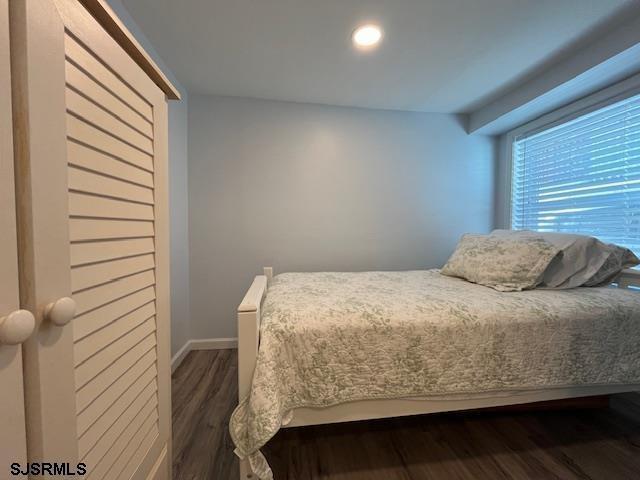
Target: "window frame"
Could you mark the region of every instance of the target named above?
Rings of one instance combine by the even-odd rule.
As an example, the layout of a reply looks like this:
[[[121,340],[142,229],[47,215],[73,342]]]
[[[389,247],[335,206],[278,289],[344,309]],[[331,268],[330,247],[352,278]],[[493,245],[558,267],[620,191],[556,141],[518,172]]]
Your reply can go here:
[[[508,204],[503,206],[502,216],[498,219],[498,225],[503,228],[511,229],[513,201],[512,181],[513,171],[513,145],[517,138],[526,135],[532,135],[570,121],[615,103],[640,94],[640,73],[629,78],[598,91],[558,109],[552,111],[509,131],[503,135],[503,150],[502,155],[505,160],[503,179],[501,187],[503,190],[502,197]]]

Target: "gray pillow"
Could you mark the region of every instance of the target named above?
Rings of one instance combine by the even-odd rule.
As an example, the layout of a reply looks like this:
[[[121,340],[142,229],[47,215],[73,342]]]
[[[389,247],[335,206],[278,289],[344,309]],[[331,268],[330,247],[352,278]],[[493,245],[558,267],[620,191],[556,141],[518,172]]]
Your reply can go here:
[[[619,274],[623,269],[635,267],[640,264],[640,259],[629,249],[612,244],[607,244],[611,251],[607,259],[595,275],[588,280],[584,285],[589,287],[594,286],[602,286],[611,283]]]
[[[460,241],[451,257],[441,271],[442,274],[457,277],[501,291],[518,291],[535,288],[542,280],[543,275],[548,266],[560,252],[557,247],[541,238],[532,235],[524,236],[500,236],[465,234]]]
[[[538,288],[553,289],[566,289],[573,288],[583,285],[596,274],[605,263],[611,252],[607,245],[592,237],[584,235],[567,233],[522,231],[502,230],[494,230],[490,235],[507,236],[518,238],[533,237],[539,237],[556,246],[561,252],[548,267]]]

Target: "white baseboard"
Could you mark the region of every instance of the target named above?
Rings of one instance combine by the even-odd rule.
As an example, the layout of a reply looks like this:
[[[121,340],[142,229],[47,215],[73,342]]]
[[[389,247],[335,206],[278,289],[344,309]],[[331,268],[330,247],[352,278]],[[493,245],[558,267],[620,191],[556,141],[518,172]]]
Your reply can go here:
[[[171,359],[171,369],[172,373],[176,370],[190,351],[195,350],[207,350],[230,349],[237,349],[237,338],[212,338],[210,339],[193,339],[186,342]]]
[[[237,348],[237,338],[212,338],[210,339],[196,339],[190,340],[191,350],[206,350],[229,349],[233,349]]]
[[[187,341],[174,355],[171,360],[171,374],[175,371],[182,362],[191,349],[190,346],[190,341]]]

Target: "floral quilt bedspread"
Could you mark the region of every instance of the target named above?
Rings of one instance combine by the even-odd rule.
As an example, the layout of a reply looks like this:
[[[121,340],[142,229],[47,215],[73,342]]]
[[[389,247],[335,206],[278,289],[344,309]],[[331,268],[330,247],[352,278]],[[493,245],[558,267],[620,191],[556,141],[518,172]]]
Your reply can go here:
[[[272,478],[271,470],[259,450],[277,431],[295,408],[332,406],[347,401],[569,386],[640,383],[640,292],[604,287],[554,291],[538,290],[505,293],[439,274],[439,270],[421,271],[340,273],[285,273],[275,277],[263,302],[260,346],[250,395],[243,399],[231,417],[230,430],[239,457],[248,457],[255,474],[263,480]]]

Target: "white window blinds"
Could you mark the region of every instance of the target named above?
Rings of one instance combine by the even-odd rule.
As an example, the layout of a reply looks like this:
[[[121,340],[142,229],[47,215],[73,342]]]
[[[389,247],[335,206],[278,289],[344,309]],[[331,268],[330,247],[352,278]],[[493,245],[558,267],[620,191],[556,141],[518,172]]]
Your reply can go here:
[[[511,225],[513,229],[583,233],[595,236],[604,241],[624,245],[640,255],[640,94],[535,134],[516,138],[513,144]]]

